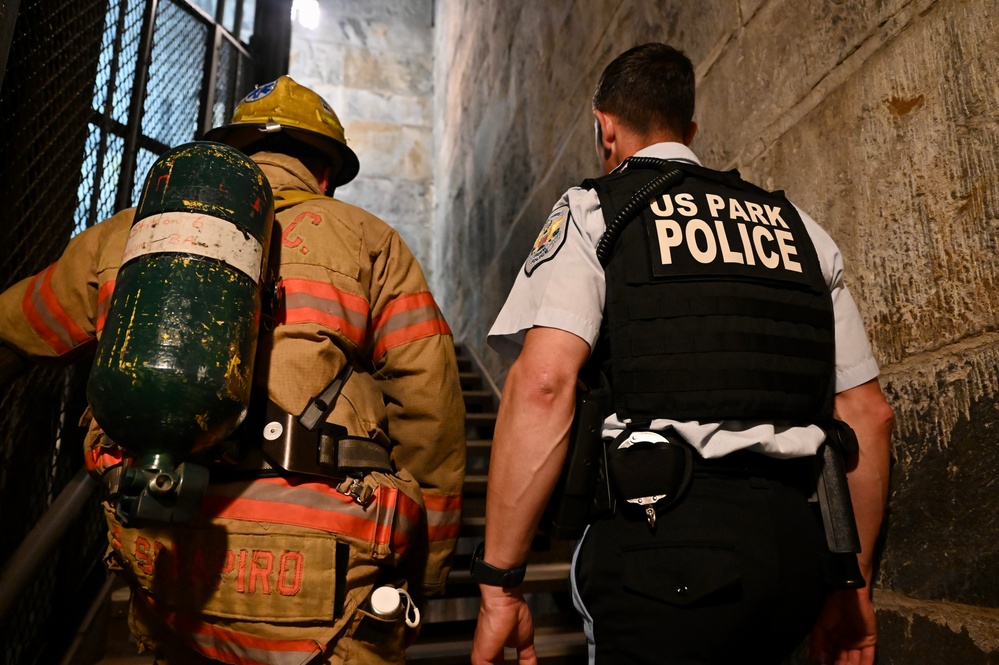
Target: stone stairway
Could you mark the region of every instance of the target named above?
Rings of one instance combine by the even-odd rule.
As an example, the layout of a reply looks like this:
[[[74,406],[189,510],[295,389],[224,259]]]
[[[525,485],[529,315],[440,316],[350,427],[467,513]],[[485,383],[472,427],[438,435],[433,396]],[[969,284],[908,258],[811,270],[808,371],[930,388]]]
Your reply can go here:
[[[498,389],[487,377],[469,350],[459,345],[457,350],[461,384],[466,408],[467,466],[462,524],[454,566],[448,579],[446,596],[429,600],[421,610],[422,624],[419,640],[407,650],[407,661],[419,665],[468,664],[479,604],[479,590],[468,572],[470,556],[484,535],[486,483],[493,431],[499,399]],[[586,662],[585,640],[578,615],[572,606],[568,580],[572,543],[550,539],[540,533],[533,542],[533,550],[525,578],[524,588],[535,620],[537,652],[542,665],[573,665]],[[96,665],[151,665],[153,660],[150,654],[136,655],[136,647],[126,626],[127,588],[115,582],[100,614],[98,632],[107,636],[103,657]],[[516,662],[514,651],[508,650],[507,661]],[[91,660],[75,660],[72,665],[95,662]]]
[[[418,641],[407,650],[407,662],[434,665],[448,665],[468,662],[479,602],[478,588],[468,572],[470,556],[484,535],[486,482],[493,431],[499,399],[498,390],[486,375],[469,348],[459,345],[457,349],[461,384],[466,407],[467,471],[463,499],[463,516],[455,563],[449,577],[445,597],[429,600],[423,614],[423,627]],[[553,539],[539,533],[535,538],[524,584],[525,594],[532,609],[536,631],[536,648],[540,663],[547,665],[586,663],[586,648],[580,620],[572,605],[569,584],[569,572],[573,543]],[[507,661],[516,662],[514,651],[508,650]]]

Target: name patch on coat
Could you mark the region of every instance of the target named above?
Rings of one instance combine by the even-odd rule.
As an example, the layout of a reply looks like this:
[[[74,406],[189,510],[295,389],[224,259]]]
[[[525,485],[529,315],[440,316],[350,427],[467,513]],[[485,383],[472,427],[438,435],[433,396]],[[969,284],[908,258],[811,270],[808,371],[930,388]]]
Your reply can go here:
[[[172,525],[139,530],[115,525],[111,527],[112,543],[144,590],[159,603],[169,608],[234,619],[278,622],[328,620],[333,616],[336,579],[335,540],[328,536],[226,532],[215,526],[197,528]]]

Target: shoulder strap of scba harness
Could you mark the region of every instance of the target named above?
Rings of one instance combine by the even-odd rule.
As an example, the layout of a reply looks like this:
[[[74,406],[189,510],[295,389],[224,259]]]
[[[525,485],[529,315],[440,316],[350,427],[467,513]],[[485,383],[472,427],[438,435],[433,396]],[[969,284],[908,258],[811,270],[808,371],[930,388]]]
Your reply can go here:
[[[768,192],[742,180],[737,172],[719,172],[683,162],[633,157],[622,171],[582,184],[597,191],[605,218],[612,220],[598,247],[604,247],[607,285],[603,340],[594,355],[609,365],[614,409],[624,417],[641,419],[663,417],[691,420],[748,418],[814,421],[831,412],[834,375],[833,318],[831,300],[811,241],[797,212],[782,194]]]

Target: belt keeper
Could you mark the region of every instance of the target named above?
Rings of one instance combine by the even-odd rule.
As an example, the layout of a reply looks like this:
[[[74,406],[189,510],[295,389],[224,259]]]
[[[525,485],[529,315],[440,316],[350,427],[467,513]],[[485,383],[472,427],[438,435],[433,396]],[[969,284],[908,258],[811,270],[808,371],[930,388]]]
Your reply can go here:
[[[373,501],[373,489],[365,485],[361,479],[352,477],[348,477],[337,486],[337,491],[344,495],[349,496],[358,504],[365,508]]]

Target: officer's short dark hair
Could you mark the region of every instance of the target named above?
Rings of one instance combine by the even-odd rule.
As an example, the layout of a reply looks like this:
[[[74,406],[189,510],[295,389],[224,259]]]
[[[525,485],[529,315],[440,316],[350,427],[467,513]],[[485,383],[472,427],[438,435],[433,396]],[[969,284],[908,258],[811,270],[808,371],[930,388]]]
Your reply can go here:
[[[641,134],[666,129],[681,137],[685,134],[693,117],[695,79],[692,63],[683,52],[668,45],[654,42],[634,47],[618,56],[604,69],[593,96],[593,108],[616,117],[625,126]]]

